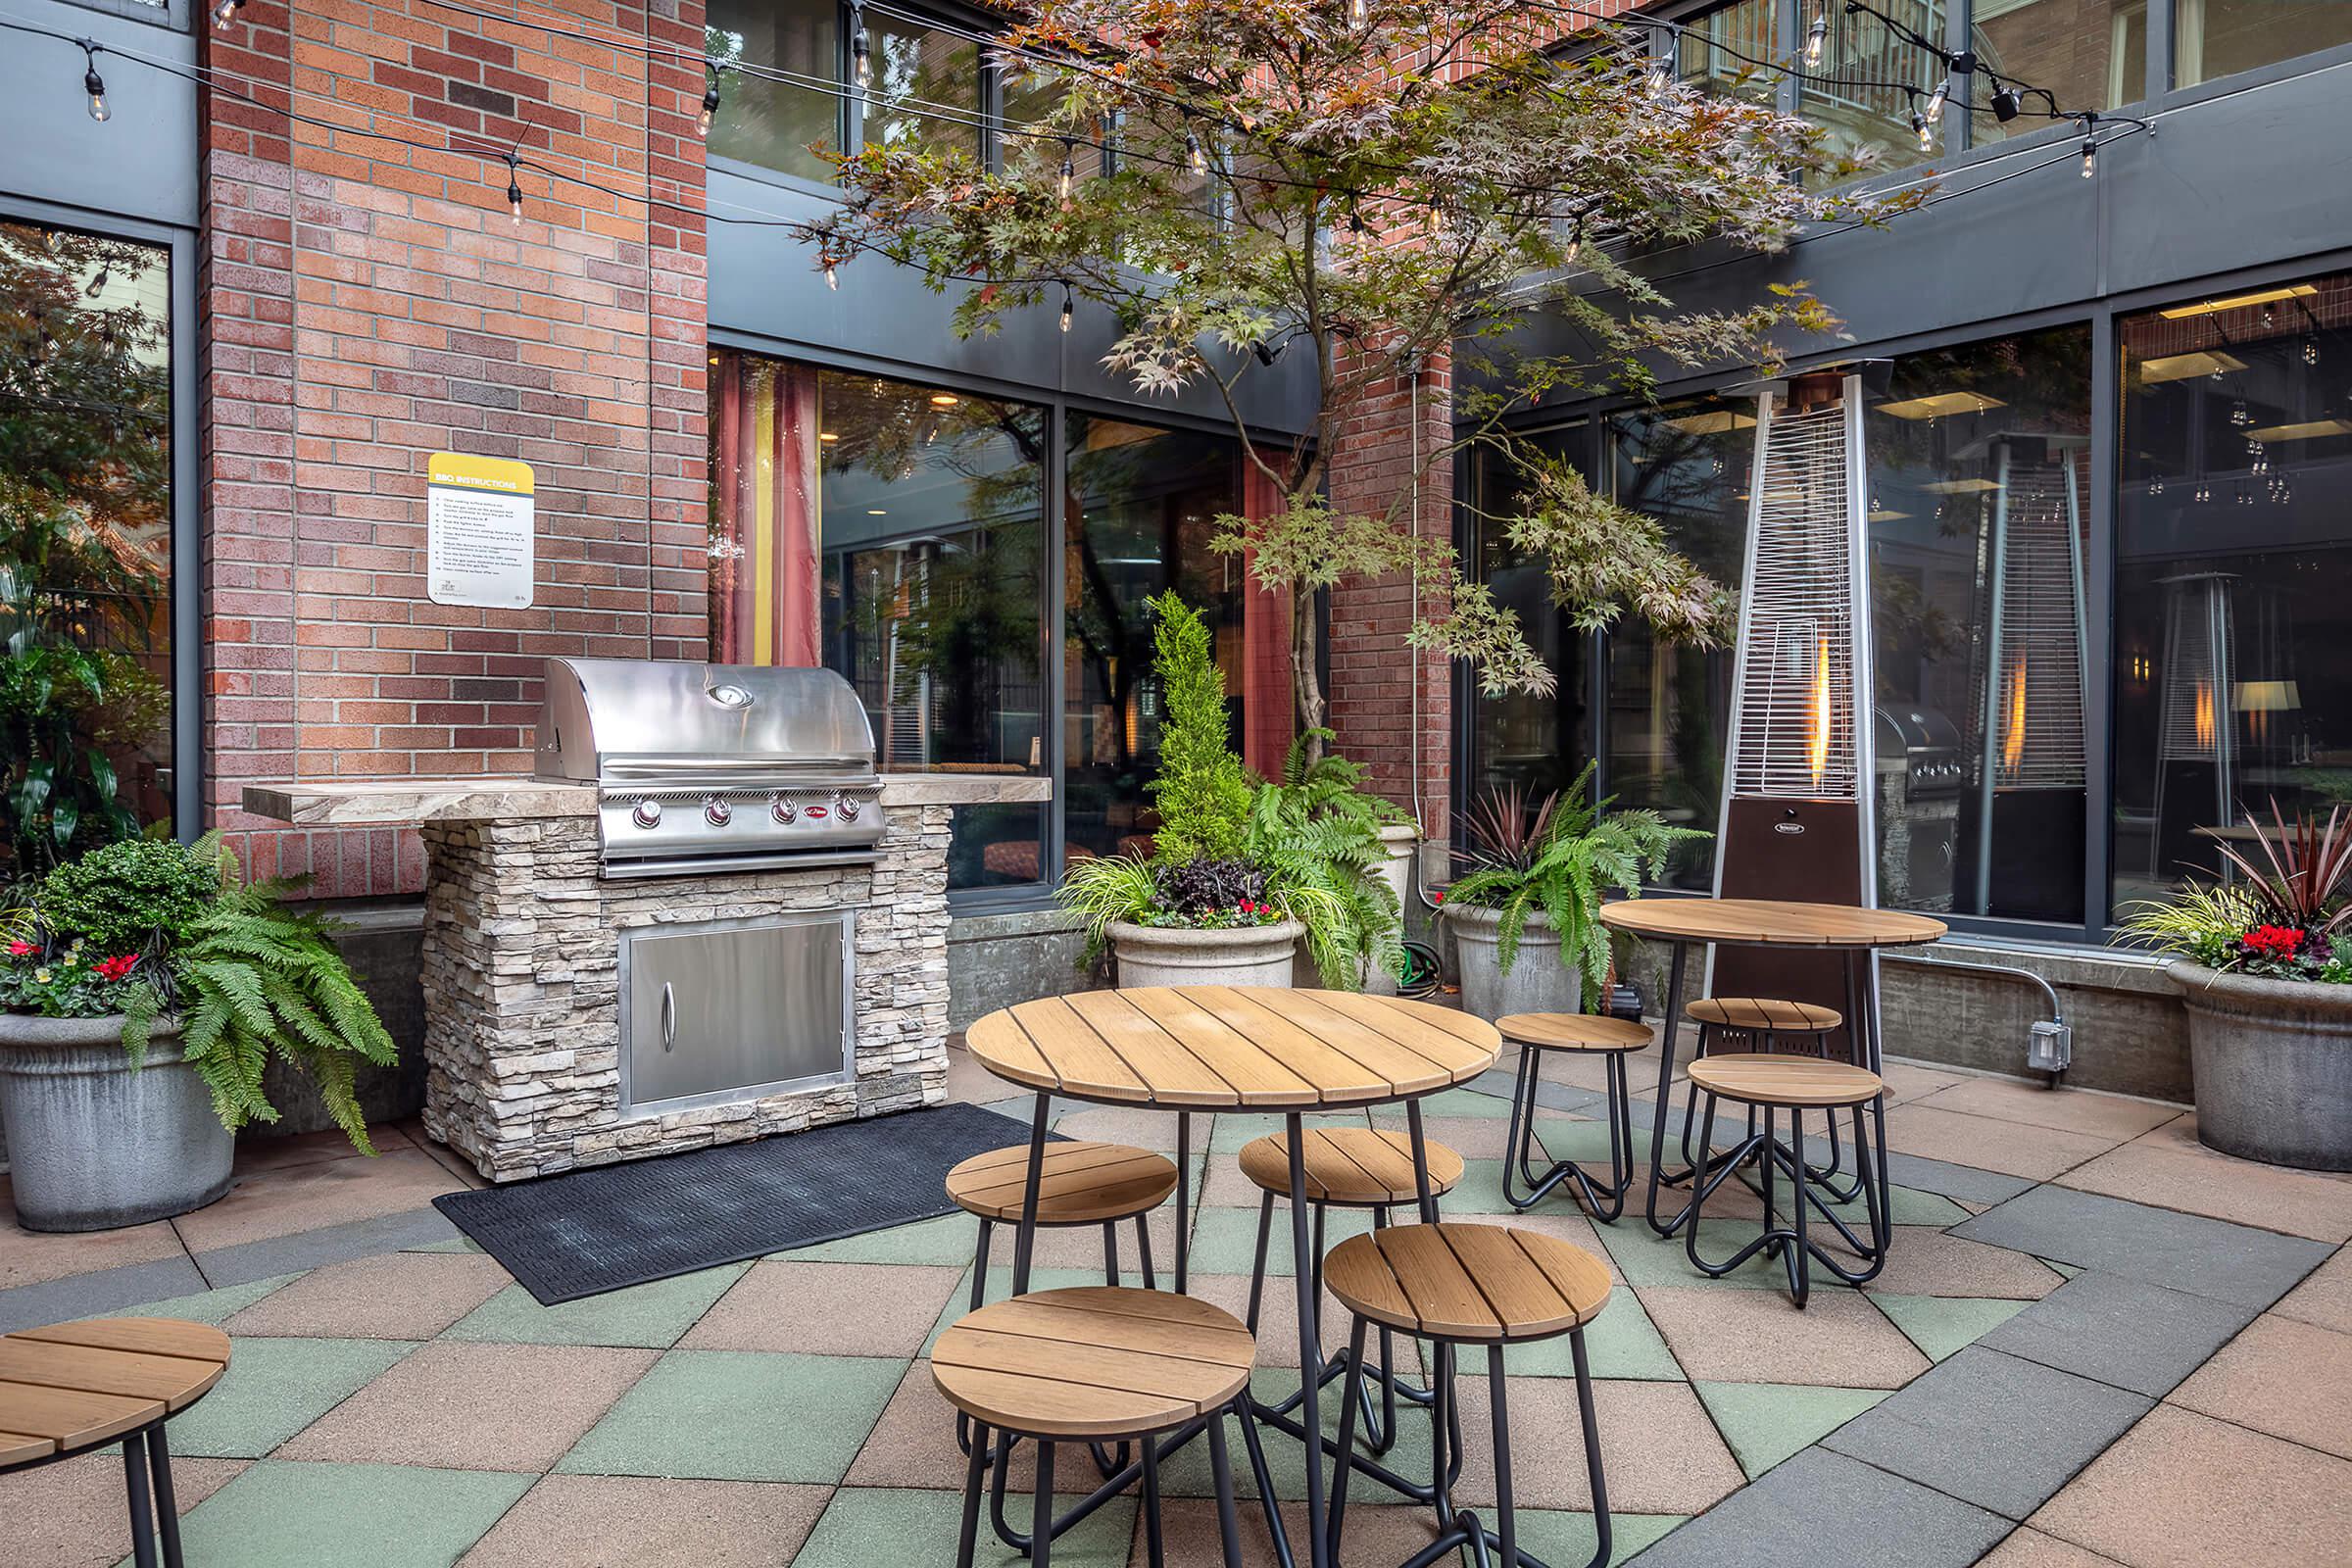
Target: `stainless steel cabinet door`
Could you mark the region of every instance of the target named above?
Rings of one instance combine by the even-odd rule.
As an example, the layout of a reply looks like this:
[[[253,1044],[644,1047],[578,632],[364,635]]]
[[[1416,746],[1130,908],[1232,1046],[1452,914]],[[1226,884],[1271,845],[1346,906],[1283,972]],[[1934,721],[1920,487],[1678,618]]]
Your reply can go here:
[[[622,1110],[715,1102],[742,1091],[843,1078],[848,1070],[847,959],[853,915],[831,914],[809,918],[656,929],[624,935],[620,966],[627,999]]]

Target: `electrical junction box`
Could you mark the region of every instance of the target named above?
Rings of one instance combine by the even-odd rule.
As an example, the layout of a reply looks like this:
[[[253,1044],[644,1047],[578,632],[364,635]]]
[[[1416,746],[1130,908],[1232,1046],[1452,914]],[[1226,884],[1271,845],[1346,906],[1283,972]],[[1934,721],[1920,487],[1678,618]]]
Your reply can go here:
[[[2071,1064],[2073,1028],[2065,1023],[2038,1019],[2031,1027],[2026,1066],[2032,1070],[2056,1073],[2066,1071]]]

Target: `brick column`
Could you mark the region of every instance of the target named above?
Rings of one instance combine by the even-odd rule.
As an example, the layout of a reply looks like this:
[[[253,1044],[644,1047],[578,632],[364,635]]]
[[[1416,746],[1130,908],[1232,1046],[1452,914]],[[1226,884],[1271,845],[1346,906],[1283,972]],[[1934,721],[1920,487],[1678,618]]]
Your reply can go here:
[[[325,9],[250,0],[233,27],[207,36],[208,61],[259,96],[334,124],[331,129],[206,92],[203,459],[206,495],[207,748],[213,814],[257,872],[310,872],[319,897],[416,892],[423,882],[422,847],[407,829],[292,832],[235,809],[247,779],[527,772],[542,659],[553,654],[699,659],[704,653],[705,265],[699,65],[646,56],[645,43],[701,53],[701,0],[564,0],[528,14],[546,26],[485,21],[415,0],[359,0]],[[537,571],[533,605],[514,612],[433,605],[424,591],[424,464],[437,449],[524,460],[537,470]],[[515,146],[535,164],[624,194],[613,196],[526,168],[522,221],[508,212],[506,164],[477,150]]]
[[[1419,808],[1426,839],[1440,841],[1446,833],[1451,739],[1449,662],[1406,648],[1404,638],[1415,614],[1415,586],[1407,575],[1340,584],[1330,593],[1330,675],[1327,697],[1338,751],[1367,765],[1372,789],[1409,810]],[[1437,366],[1420,376],[1418,446],[1414,438],[1414,388],[1405,379],[1372,389],[1343,432],[1329,468],[1333,504],[1347,511],[1382,514],[1412,482],[1415,451],[1427,454],[1450,438],[1449,371]],[[1418,506],[1400,503],[1402,524],[1434,539],[1449,539],[1453,522],[1451,463],[1442,461],[1422,480]],[[1419,608],[1424,615],[1441,611],[1445,602],[1423,583]]]

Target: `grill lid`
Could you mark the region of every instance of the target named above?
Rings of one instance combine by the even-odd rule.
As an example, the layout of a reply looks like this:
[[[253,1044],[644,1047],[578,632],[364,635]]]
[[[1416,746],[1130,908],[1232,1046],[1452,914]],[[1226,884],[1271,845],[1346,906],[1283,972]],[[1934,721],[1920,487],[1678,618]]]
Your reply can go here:
[[[767,783],[802,786],[816,782],[870,783],[875,776],[872,730],[852,685],[830,669],[704,664],[678,662],[552,658],[546,661],[545,693],[535,755],[537,776],[619,788],[756,788]]]

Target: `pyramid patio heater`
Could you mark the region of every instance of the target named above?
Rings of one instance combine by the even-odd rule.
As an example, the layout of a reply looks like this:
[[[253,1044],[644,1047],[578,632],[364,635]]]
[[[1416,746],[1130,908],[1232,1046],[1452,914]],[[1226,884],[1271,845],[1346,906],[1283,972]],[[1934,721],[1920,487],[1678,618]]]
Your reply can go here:
[[[1759,392],[1725,786],[1713,891],[1718,897],[1868,906],[1876,904],[1876,843],[1872,808],[1871,637],[1866,550],[1863,367],[1849,366],[1768,383]],[[1846,961],[1836,953],[1723,947],[1710,956],[1706,994],[1808,1001],[1852,1015]],[[1847,1029],[1824,1043],[1836,1054],[1852,1049]]]

